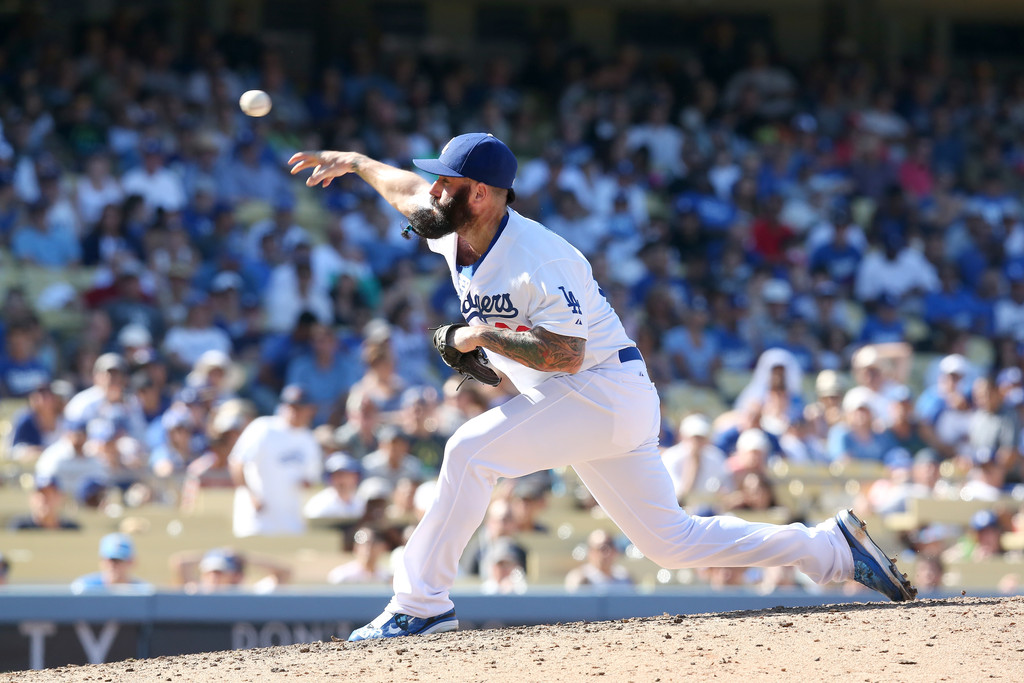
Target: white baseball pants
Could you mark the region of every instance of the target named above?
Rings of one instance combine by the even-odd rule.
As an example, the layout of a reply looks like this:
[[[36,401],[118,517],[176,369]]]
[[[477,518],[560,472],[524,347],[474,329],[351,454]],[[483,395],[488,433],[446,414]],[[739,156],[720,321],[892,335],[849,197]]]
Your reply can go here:
[[[522,476],[539,470],[571,465],[608,515],[647,557],[669,569],[708,567],[794,566],[818,583],[845,580],[853,575],[853,559],[848,545],[833,519],[812,528],[800,524],[780,525],[747,522],[733,517],[691,517],[677,504],[671,480],[656,448],[660,423],[659,398],[642,361],[619,362],[614,358],[607,363],[576,375],[557,376],[464,424],[449,440],[433,502],[407,543],[400,565],[395,568],[394,596],[386,610],[422,618],[443,614],[454,607],[449,595],[462,553],[485,516],[497,478]]]

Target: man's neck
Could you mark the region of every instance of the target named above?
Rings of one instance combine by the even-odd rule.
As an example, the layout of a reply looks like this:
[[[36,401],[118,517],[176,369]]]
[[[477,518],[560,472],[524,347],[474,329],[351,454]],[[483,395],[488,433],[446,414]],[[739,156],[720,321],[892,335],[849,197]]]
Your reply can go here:
[[[461,228],[457,231],[460,238],[475,255],[474,261],[484,254],[490,245],[500,225],[506,210],[504,205],[493,207],[468,225]]]

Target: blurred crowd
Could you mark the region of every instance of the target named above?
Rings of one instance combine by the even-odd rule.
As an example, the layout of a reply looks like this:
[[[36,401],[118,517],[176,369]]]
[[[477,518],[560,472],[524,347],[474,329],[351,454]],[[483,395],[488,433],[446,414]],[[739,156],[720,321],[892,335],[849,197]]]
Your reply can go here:
[[[354,561],[331,572],[331,581],[376,580],[430,497],[449,433],[508,394],[450,380],[429,345],[427,327],[461,317],[443,262],[401,234],[403,218],[355,178],[313,192],[291,178],[283,161],[302,148],[356,149],[405,168],[413,157],[433,156],[453,134],[484,129],[507,141],[520,159],[514,208],[540,221],[582,249],[665,396],[699,392],[723,407],[713,414],[666,414],[662,444],[680,499],[719,511],[773,508],[771,463],[875,462],[887,470],[857,503],[879,513],[900,509],[914,495],[1003,501],[1023,481],[1024,207],[1024,78],[983,62],[955,67],[939,56],[882,67],[847,43],[800,69],[781,64],[766,43],[740,41],[729,21],[710,23],[704,41],[667,60],[626,44],[608,57],[539,37],[521,60],[386,51],[358,40],[310,74],[291,74],[284,53],[244,30],[241,16],[225,34],[197,31],[184,51],[163,38],[158,27],[124,14],[107,23],[83,27],[70,43],[48,39],[26,20],[0,42],[0,248],[6,274],[0,311],[0,396],[27,404],[14,418],[7,456],[36,475],[27,514],[9,522],[17,528],[70,527],[60,503],[190,506],[204,487],[235,488],[234,534],[302,533],[306,518],[351,518]],[[487,515],[472,568],[495,591],[522,590],[526,559],[514,533],[532,530],[546,495],[564,483],[555,475],[508,486]],[[622,581],[616,539],[592,535],[568,585]],[[237,107],[239,93],[258,86],[274,98],[270,117],[247,119]],[[52,284],[33,295],[17,281],[19,268],[51,269]],[[81,324],[56,328],[45,323],[56,310],[78,314]],[[1001,532],[1024,530],[1021,514],[994,516]],[[302,508],[301,483],[325,487]],[[84,290],[68,284],[73,272],[87,275]],[[743,378],[738,394],[722,379]],[[948,532],[946,553],[960,534]]]

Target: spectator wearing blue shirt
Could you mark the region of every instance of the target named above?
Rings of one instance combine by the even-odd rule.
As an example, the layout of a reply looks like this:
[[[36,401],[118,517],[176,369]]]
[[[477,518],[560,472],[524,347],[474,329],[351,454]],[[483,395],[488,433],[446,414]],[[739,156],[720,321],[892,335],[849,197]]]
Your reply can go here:
[[[832,222],[834,227],[832,240],[818,247],[811,253],[809,267],[811,271],[822,271],[828,274],[831,280],[845,287],[851,287],[863,254],[861,250],[850,243],[848,236],[851,223],[849,212],[844,208],[833,209]]]
[[[867,316],[857,341],[860,345],[879,344],[905,341],[905,326],[899,314],[899,298],[889,294],[885,294],[876,301],[874,311]]]
[[[958,269],[952,263],[946,262],[939,267],[940,290],[926,294],[923,300],[923,318],[927,324],[950,336],[954,330],[969,330],[981,333],[985,332],[985,317],[983,305],[963,284],[960,278]]]
[[[939,374],[936,384],[924,389],[915,404],[915,413],[920,420],[920,432],[927,443],[945,459],[956,455],[958,446],[966,442],[971,411],[967,391],[961,385],[970,372],[970,365],[966,358],[959,354],[951,354],[942,358],[938,366]]]
[[[713,329],[718,344],[721,367],[732,370],[749,370],[754,366],[757,356],[745,330],[741,326],[741,320],[745,320],[746,301],[744,296],[731,296],[723,293],[713,298],[713,312],[712,319],[715,323]]]
[[[121,533],[112,533],[101,538],[99,547],[100,571],[77,578],[71,585],[72,592],[79,593],[95,590],[102,590],[117,586],[131,586],[137,589],[149,589],[150,585],[132,576],[136,555],[135,545],[128,535]]]
[[[721,365],[717,340],[713,331],[708,326],[709,320],[707,300],[702,297],[694,297],[689,310],[684,316],[684,324],[671,329],[664,335],[663,348],[669,355],[677,378],[698,386],[713,386],[715,374]]]
[[[352,384],[360,378],[362,370],[359,360],[342,352],[337,337],[330,327],[318,323],[313,326],[310,333],[310,350],[294,359],[288,364],[286,384],[297,384],[303,388],[317,409],[314,425],[329,423],[336,424],[342,421],[345,398]]]
[[[30,206],[24,223],[14,230],[12,237],[12,251],[15,257],[22,262],[39,265],[54,269],[67,267],[78,263],[81,258],[81,248],[78,238],[66,224],[59,223],[54,225],[47,225],[46,214],[47,208],[45,204],[37,202]]]
[[[873,428],[873,416],[869,391],[863,387],[855,387],[844,396],[843,403],[844,421],[836,424],[829,430],[827,442],[827,455],[832,462],[840,462],[849,460],[868,461],[882,463],[890,447],[890,441]]]
[[[181,404],[167,410],[160,419],[164,432],[164,441],[151,452],[148,466],[157,477],[167,477],[177,472],[181,472],[200,454],[193,449],[193,436],[195,425],[189,409]]]
[[[44,449],[56,441],[62,432],[60,415],[63,405],[60,397],[54,393],[49,382],[41,382],[28,394],[28,406],[12,418],[11,458],[24,462],[31,462],[36,460]]]
[[[36,337],[33,324],[27,320],[13,322],[6,332],[5,349],[0,358],[0,396],[21,398],[28,396],[30,392],[51,379],[51,373],[36,355]]]

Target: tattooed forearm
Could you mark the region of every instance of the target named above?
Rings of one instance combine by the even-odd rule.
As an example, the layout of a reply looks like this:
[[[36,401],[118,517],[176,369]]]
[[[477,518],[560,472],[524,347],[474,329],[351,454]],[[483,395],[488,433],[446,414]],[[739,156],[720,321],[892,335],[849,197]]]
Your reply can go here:
[[[548,372],[577,372],[582,365],[585,353],[586,340],[581,338],[559,335],[539,327],[523,332],[514,332],[509,330],[487,329],[480,332],[480,345],[533,369]]]

